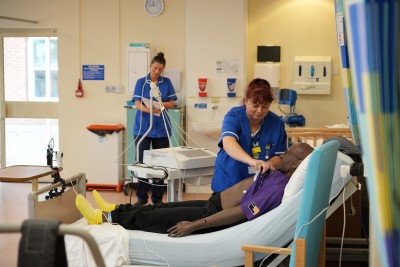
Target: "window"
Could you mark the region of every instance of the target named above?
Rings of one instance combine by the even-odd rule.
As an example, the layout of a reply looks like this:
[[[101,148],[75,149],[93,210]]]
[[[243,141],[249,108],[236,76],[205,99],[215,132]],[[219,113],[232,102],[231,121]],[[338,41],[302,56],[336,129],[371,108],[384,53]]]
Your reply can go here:
[[[4,37],[4,62],[5,96],[5,101],[30,101],[47,102],[49,101],[58,102],[58,37]]]
[[[46,165],[46,149],[51,139],[54,138],[54,146],[55,150],[58,150],[58,119],[35,119],[13,118],[8,118],[5,120],[6,146],[6,166],[19,165]]]
[[[3,53],[0,57],[0,64],[4,64],[3,75],[0,75],[0,83],[4,83],[4,98],[0,95],[0,105],[5,106],[5,120],[0,120],[0,136],[1,166],[7,166],[24,164],[33,165],[46,165],[46,150],[50,140],[54,140],[55,149],[58,149],[59,133],[58,116],[56,112],[58,105],[58,37],[50,37],[54,32],[49,33],[48,37],[44,37],[33,32],[8,32],[1,35],[0,45],[3,49]],[[47,114],[43,113],[44,109]]]

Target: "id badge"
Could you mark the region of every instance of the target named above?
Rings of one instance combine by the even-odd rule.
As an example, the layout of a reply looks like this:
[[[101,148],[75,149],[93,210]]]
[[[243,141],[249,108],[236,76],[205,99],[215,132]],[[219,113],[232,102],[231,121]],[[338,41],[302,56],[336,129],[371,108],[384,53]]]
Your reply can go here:
[[[251,174],[255,174],[259,171],[253,166],[249,166],[248,169],[248,173]]]
[[[258,159],[259,157],[260,151],[261,153],[261,149],[258,145],[257,147],[252,148],[252,156],[254,159]]]

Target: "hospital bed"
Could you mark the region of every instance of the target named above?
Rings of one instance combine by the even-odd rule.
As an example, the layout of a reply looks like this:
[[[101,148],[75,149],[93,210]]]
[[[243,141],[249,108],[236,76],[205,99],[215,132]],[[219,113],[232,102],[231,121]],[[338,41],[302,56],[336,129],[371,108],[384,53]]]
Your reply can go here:
[[[248,243],[256,245],[266,245],[280,247],[288,245],[292,240],[294,233],[298,209],[301,201],[302,185],[301,179],[304,175],[307,160],[304,160],[293,175],[285,190],[284,199],[281,205],[270,212],[253,220],[220,231],[204,234],[193,235],[180,238],[171,238],[164,234],[159,234],[140,231],[127,230],[118,225],[103,224],[99,225],[90,225],[82,218],[76,221],[71,225],[80,227],[93,235],[99,247],[107,266],[205,266],[238,266],[243,265],[244,255],[240,245]],[[340,174],[342,166],[350,166],[354,161],[343,153],[339,153],[334,175],[330,197],[334,201],[328,211],[327,216],[331,214],[349,197],[357,190],[357,180],[348,173],[343,178]],[[80,238],[67,235],[65,239],[69,264],[71,266],[96,266],[95,261],[87,245]],[[75,202],[69,200],[57,211],[67,214],[67,210],[76,211]],[[317,136],[322,133],[318,131],[313,134],[317,140],[326,139],[328,134],[324,131],[324,136]],[[260,260],[262,256],[256,255],[255,259]],[[67,217],[62,220],[69,220]],[[337,132],[332,136],[337,136]],[[54,211],[53,216],[57,216]]]
[[[240,248],[242,244],[249,243],[259,245],[284,246],[290,243],[293,236],[302,191],[301,186],[307,161],[305,160],[296,171],[288,185],[283,203],[272,211],[252,221],[219,231],[205,234],[193,235],[181,238],[171,238],[164,234],[159,234],[140,231],[128,231],[119,226],[103,225],[89,225],[82,219],[75,223],[86,229],[96,237],[100,247],[106,247],[103,255],[108,265],[122,266],[126,265],[151,266],[239,266],[243,264],[244,255]],[[340,174],[341,166],[348,166],[353,163],[352,159],[342,153],[339,153],[332,185],[331,198],[336,197],[327,214],[329,216],[350,196],[357,190],[357,179],[348,174],[343,179]],[[84,244],[78,245],[79,240],[71,238],[66,242],[72,266],[92,266],[93,260],[90,254],[85,253]],[[329,131],[324,130],[322,137],[320,131],[313,133],[307,131],[307,135],[313,135],[318,142],[337,135],[336,129],[330,136]],[[121,241],[115,241],[115,237],[120,237]],[[119,247],[115,250],[109,250],[115,246]],[[340,192],[345,196],[337,196]],[[126,244],[125,249],[120,243]],[[256,260],[261,259],[258,254]]]
[[[301,189],[297,190],[299,180],[295,176],[290,185],[292,192],[287,194],[285,200],[280,206],[268,213],[254,220],[216,232],[189,236],[180,238],[171,238],[164,234],[159,234],[140,231],[128,231],[119,226],[115,226],[107,224],[99,225],[88,225],[84,219],[80,220],[74,224],[86,229],[95,236],[105,259],[107,266],[122,266],[126,264],[158,266],[238,266],[243,264],[243,253],[240,249],[242,244],[250,243],[257,245],[284,246],[291,242],[294,235],[294,230],[301,197]],[[71,266],[94,266],[93,261],[84,244],[78,239],[71,237],[67,238],[67,251]],[[355,181],[349,176],[343,178],[336,173],[332,187],[331,197],[335,196],[345,186],[347,195],[354,193],[356,189]],[[340,166],[352,163],[351,159],[343,154],[339,154],[336,171],[340,173]],[[337,197],[337,201],[330,210],[329,215],[343,201],[341,197]],[[304,167],[300,167],[295,171],[301,174]],[[120,245],[126,243],[126,247]]]

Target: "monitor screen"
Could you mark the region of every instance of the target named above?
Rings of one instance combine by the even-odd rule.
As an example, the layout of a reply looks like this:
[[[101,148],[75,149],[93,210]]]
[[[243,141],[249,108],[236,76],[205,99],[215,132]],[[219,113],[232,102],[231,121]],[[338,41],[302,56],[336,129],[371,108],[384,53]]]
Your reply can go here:
[[[257,62],[280,62],[280,46],[257,46]]]

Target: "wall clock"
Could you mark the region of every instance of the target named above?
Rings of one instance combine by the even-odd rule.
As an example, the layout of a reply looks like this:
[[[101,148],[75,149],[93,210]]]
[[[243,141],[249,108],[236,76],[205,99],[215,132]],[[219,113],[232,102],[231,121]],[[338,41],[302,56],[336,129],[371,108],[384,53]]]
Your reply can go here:
[[[157,16],[161,14],[163,12],[164,6],[163,0],[145,0],[144,5],[144,9],[147,14],[151,16]]]

